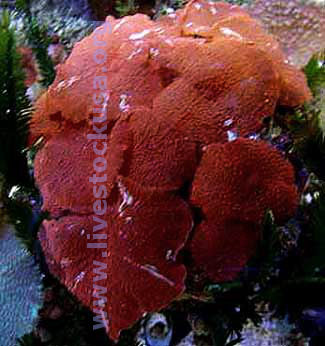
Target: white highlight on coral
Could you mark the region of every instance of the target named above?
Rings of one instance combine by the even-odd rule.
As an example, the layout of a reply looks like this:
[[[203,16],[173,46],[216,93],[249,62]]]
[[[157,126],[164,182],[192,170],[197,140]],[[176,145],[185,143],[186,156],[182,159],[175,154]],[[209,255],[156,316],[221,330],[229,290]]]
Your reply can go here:
[[[60,262],[61,267],[63,267],[63,268],[71,264],[72,261],[69,259],[65,257],[64,256]]]
[[[224,121],[224,126],[229,126],[233,123],[233,119],[228,119]]]
[[[171,286],[175,286],[175,283],[173,282],[169,279],[160,273],[159,273],[158,269],[154,266],[147,264],[145,265],[140,265],[140,267],[141,269],[146,271],[154,276],[159,279],[165,282]]]
[[[72,77],[67,81],[66,86],[67,87],[68,87],[72,86],[75,82],[79,80],[79,77],[74,76]]]
[[[80,282],[84,277],[85,276],[85,272],[82,272],[80,273],[76,276],[75,281],[76,284]]]
[[[256,133],[251,134],[249,135],[249,139],[254,140],[255,140],[259,139],[259,135]]]
[[[114,27],[113,32],[113,33],[117,31],[126,21],[126,18],[124,18]]]
[[[129,194],[128,190],[127,189],[122,183],[123,182],[118,182],[118,187],[121,195],[123,199],[121,204],[120,205],[118,211],[121,216],[123,215],[123,212],[127,207],[132,205],[134,200],[133,196]]]
[[[125,220],[126,225],[127,224],[131,223],[133,219],[131,218],[133,217],[126,217]]]
[[[56,91],[61,91],[61,88],[62,90],[65,86],[65,81],[64,80],[60,82],[59,82],[56,88],[58,90]]]
[[[237,133],[233,131],[229,131],[231,130],[227,131],[228,141],[230,142],[236,140],[238,137]]]
[[[61,91],[63,89],[67,88],[71,86],[77,81],[81,78],[74,76],[72,77],[68,80],[67,81],[63,80],[58,83],[57,88],[56,86],[57,91]]]
[[[129,38],[131,40],[136,40],[140,39],[144,37],[150,33],[150,30],[147,29],[139,33],[135,33],[130,35]]]
[[[127,59],[130,60],[135,56],[140,53],[143,49],[142,48],[138,48],[137,50],[132,52],[128,57]]]
[[[175,283],[160,273],[159,273],[158,269],[154,266],[149,264],[141,265],[132,261],[129,257],[125,256],[123,258],[124,262],[125,261],[130,265],[142,270],[143,270],[149,273],[155,277],[165,282],[171,286],[175,286]]]
[[[158,55],[159,53],[159,49],[157,48],[150,48],[149,50],[150,56],[153,56],[154,57]]]
[[[122,94],[121,96],[120,94],[120,100],[119,107],[122,112],[124,112],[128,111],[130,107],[128,103],[127,104],[127,100],[128,96],[126,94]]]
[[[176,255],[173,250],[169,249],[166,253],[166,260],[171,261],[176,261]]]
[[[135,46],[137,46],[141,45],[144,41],[143,40],[139,40],[134,42]]]
[[[194,6],[197,10],[200,10],[202,8],[201,4],[197,3],[195,3]]]
[[[206,28],[206,26],[200,26],[196,28],[195,27],[195,31],[194,29],[195,33],[199,33],[200,31],[204,31]]]
[[[160,34],[165,32],[165,30],[160,27],[159,27],[155,29],[154,28],[154,32],[156,32]]]
[[[102,113],[104,117],[105,117],[107,110],[110,97],[110,93],[108,91],[105,96],[103,106],[104,104],[103,109],[103,113]]]
[[[221,27],[220,30],[223,34],[227,36],[231,36],[236,37],[236,38],[241,40],[243,39],[241,35],[229,28],[225,27]]]

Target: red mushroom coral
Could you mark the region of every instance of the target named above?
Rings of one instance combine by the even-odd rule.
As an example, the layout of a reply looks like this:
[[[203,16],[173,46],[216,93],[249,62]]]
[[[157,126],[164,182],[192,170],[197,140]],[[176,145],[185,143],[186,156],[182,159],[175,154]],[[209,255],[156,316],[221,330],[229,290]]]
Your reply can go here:
[[[203,220],[196,231],[190,246],[196,267],[204,270],[211,279],[221,281],[233,279],[243,267],[256,248],[260,229],[265,213],[268,209],[272,210],[277,221],[282,221],[293,215],[297,206],[297,190],[294,185],[294,175],[292,166],[284,160],[280,153],[263,142],[257,142],[247,139],[240,139],[226,144],[212,144],[206,147],[199,167],[196,172],[193,182],[191,197],[191,202],[202,210]]]
[[[94,143],[88,139],[85,132],[74,129],[65,129],[65,131],[47,141],[43,148],[39,150],[35,164],[35,173],[36,179],[41,189],[44,200],[43,208],[51,213],[51,215],[57,217],[63,214],[67,211],[80,214],[90,214],[93,210],[93,204],[96,199],[93,190],[92,178],[94,169],[94,161],[97,157],[94,151]],[[110,168],[105,180],[106,188],[106,193],[109,195],[113,188],[117,174],[121,167],[121,160],[114,160],[114,156],[123,156],[123,148],[114,142],[114,153],[112,149],[106,156],[110,163]]]
[[[100,307],[99,298],[103,299],[102,307],[107,318],[109,334],[114,339],[118,338],[120,330],[128,327],[148,311],[153,311],[164,307],[184,291],[185,266],[175,260],[179,251],[183,246],[192,227],[191,215],[188,206],[178,197],[172,195],[155,192],[149,193],[127,189],[127,192],[132,200],[124,211],[120,210],[123,203],[123,193],[116,201],[117,208],[101,220],[97,215],[81,216],[68,216],[55,220],[45,222],[40,237],[50,270],[86,305],[95,309]],[[87,243],[103,243],[104,238],[108,248],[97,250],[87,248]],[[100,229],[92,235],[94,224]],[[100,234],[102,238],[93,239]],[[101,292],[98,297],[96,290]],[[102,270],[100,276],[100,266]]]
[[[292,168],[280,155],[263,144],[243,139],[227,144],[228,137],[245,136],[262,129],[264,117],[273,115],[276,104],[297,105],[309,99],[310,94],[302,73],[286,63],[276,41],[259,27],[257,23],[238,7],[225,4],[192,0],[184,9],[155,22],[140,14],[117,20],[108,16],[106,24],[76,45],[66,62],[59,66],[56,81],[38,101],[31,126],[31,141],[42,135],[46,143],[36,157],[35,176],[44,198],[44,206],[57,218],[44,224],[41,241],[51,271],[86,305],[92,306],[92,297],[99,294],[93,285],[92,266],[102,260],[107,268],[107,278],[101,283],[107,290],[107,303],[102,311],[109,316],[109,335],[116,340],[121,329],[126,328],[147,312],[162,308],[184,291],[185,268],[177,254],[184,246],[192,229],[194,238],[190,245],[196,265],[213,278],[224,280],[235,276],[255,249],[262,217],[267,208],[271,208],[281,219],[293,215],[298,195],[294,186]],[[98,209],[103,209],[102,218],[105,225],[93,242],[107,242],[107,252],[87,247],[86,235],[101,222],[93,217]],[[192,186],[191,203],[201,208],[206,218],[200,225],[194,225],[188,201],[184,193],[184,186]],[[100,177],[94,176],[93,169],[102,172]],[[237,261],[228,254],[239,253]],[[231,266],[236,266],[235,270],[228,271]],[[101,54],[97,55],[100,44]]]

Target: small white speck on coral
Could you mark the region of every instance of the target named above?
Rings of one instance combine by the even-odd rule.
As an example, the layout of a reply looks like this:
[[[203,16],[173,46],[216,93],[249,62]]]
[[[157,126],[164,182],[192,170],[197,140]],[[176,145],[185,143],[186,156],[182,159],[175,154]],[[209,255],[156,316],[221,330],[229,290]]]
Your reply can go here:
[[[159,49],[157,48],[150,48],[149,50],[150,56],[154,57],[158,55],[159,53]]]
[[[233,119],[228,119],[224,121],[224,126],[229,126],[233,123]]]
[[[122,112],[124,112],[128,111],[130,107],[127,102],[128,95],[124,94],[123,94],[121,95],[120,96],[120,100],[119,107]]]
[[[248,138],[252,140],[256,140],[259,139],[260,136],[258,134],[254,133],[253,133],[251,134],[250,134]]]
[[[238,137],[237,133],[234,131],[228,130],[227,133],[228,138],[228,142],[235,141]]]
[[[127,189],[121,182],[118,182],[118,188],[123,200],[122,201],[120,205],[118,210],[120,214],[120,216],[123,216],[123,212],[127,207],[132,205],[134,200],[133,196],[129,194],[128,190]]]
[[[75,281],[75,283],[79,283],[84,277],[85,276],[85,272],[81,272],[76,276]]]

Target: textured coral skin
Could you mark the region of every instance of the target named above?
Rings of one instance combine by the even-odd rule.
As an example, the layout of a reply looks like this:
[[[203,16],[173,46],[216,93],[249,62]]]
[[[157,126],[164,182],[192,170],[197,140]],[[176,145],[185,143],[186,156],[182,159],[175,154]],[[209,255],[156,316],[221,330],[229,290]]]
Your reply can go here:
[[[266,209],[271,209],[277,221],[281,222],[294,213],[297,206],[297,190],[294,184],[294,173],[291,165],[283,159],[280,153],[263,142],[256,142],[242,138],[226,144],[212,144],[206,147],[199,167],[196,172],[193,182],[191,197],[192,204],[200,208],[203,214],[203,222],[196,231],[190,247],[194,259],[195,265],[209,273],[209,277],[217,281],[231,279],[240,271],[254,251],[259,235],[260,228]],[[207,246],[211,246],[215,250],[207,251]]]
[[[121,112],[119,106],[121,94],[127,94],[130,111],[124,112],[125,117],[134,112],[140,107],[146,108],[150,116],[155,113],[155,128],[173,124],[190,136],[195,132],[195,139],[206,144],[214,141],[227,140],[221,125],[231,115],[235,121],[235,126],[240,126],[244,135],[261,127],[261,119],[273,113],[275,105],[280,98],[281,104],[293,106],[300,104],[311,97],[302,73],[293,67],[285,63],[285,57],[279,48],[279,44],[240,8],[224,4],[208,4],[202,1],[193,1],[183,10],[177,11],[175,18],[163,19],[155,23],[146,16],[141,14],[119,20],[108,16],[107,21],[113,29],[102,32],[99,27],[94,33],[77,44],[65,64],[59,66],[56,80],[38,103],[38,110],[35,115],[32,126],[34,136],[42,135],[47,137],[59,132],[57,117],[52,118],[48,115],[60,114],[60,119],[76,123],[83,121],[90,125],[94,103],[91,76],[103,76],[101,66],[94,61],[93,54],[96,48],[94,44],[94,34],[100,40],[106,42],[105,49],[107,53],[107,89],[110,93],[108,112],[108,123],[121,118]],[[146,29],[150,32],[141,39],[129,39],[133,33],[143,33]],[[192,128],[206,129],[197,133]],[[248,113],[247,118],[242,118],[243,113]],[[204,21],[206,26],[199,25]],[[87,73],[83,72],[87,65]]]
[[[71,129],[67,129],[54,138],[50,139],[38,153],[35,163],[35,171],[37,182],[41,187],[44,198],[43,208],[51,212],[51,216],[58,217],[66,211],[79,214],[88,214],[92,212],[93,208],[93,203],[96,199],[93,193],[93,184],[89,182],[89,178],[94,174],[93,162],[96,156],[93,150],[93,143],[87,139],[86,134],[80,131]],[[109,158],[114,155],[113,151],[110,151],[107,159],[110,163],[106,184],[107,192],[110,193],[113,187],[115,179],[120,168],[118,162],[113,167],[113,161]],[[115,145],[115,155],[122,155],[120,148]],[[80,185],[80,181],[85,183]]]
[[[185,202],[180,199],[169,194],[153,193],[143,193],[129,189],[130,194],[134,197],[135,203],[125,210],[123,214],[117,212],[117,207],[106,218],[108,232],[107,243],[107,258],[102,259],[98,250],[87,249],[87,234],[91,234],[94,223],[92,216],[68,216],[55,220],[45,222],[44,229],[40,235],[42,246],[47,256],[47,261],[50,269],[86,306],[93,306],[93,260],[107,262],[107,270],[102,271],[107,274],[107,280],[100,280],[97,285],[107,287],[108,302],[106,310],[109,316],[109,332],[112,339],[117,339],[120,330],[128,327],[146,312],[155,310],[165,307],[172,300],[184,291],[185,266],[170,257],[177,256],[192,226],[192,221],[189,209]],[[103,242],[103,240],[92,240],[92,242]],[[121,204],[120,197],[116,204]]]
[[[56,218],[45,223],[40,239],[51,270],[84,304],[91,306],[93,260],[103,261],[100,252],[86,248],[85,234],[90,233],[94,223],[92,219],[93,187],[89,180],[95,155],[92,151],[92,141],[87,141],[87,134],[93,132],[94,102],[93,80],[95,76],[107,75],[107,92],[103,104],[107,111],[107,183],[107,211],[105,215],[108,250],[107,273],[109,335],[116,340],[121,330],[130,326],[146,312],[158,310],[183,293],[186,269],[177,254],[185,246],[191,249],[196,268],[203,270],[208,278],[222,280],[234,279],[254,251],[259,235],[261,220],[267,208],[272,208],[275,215],[281,220],[293,215],[298,200],[291,167],[281,156],[265,144],[242,138],[228,144],[229,131],[244,137],[263,128],[263,118],[273,115],[276,105],[296,106],[309,99],[310,94],[302,73],[286,63],[276,41],[268,35],[240,8],[226,4],[191,1],[184,9],[155,22],[140,14],[118,20],[108,17],[112,30],[105,33],[100,28],[76,45],[67,61],[58,67],[57,79],[38,102],[31,126],[31,142],[43,135],[45,144],[36,156],[35,175],[44,199],[44,207]],[[106,73],[94,62],[94,36],[106,43],[107,58]],[[193,205],[200,208],[205,217],[199,225],[195,225],[191,209]],[[191,187],[190,200],[185,190],[186,185]],[[220,154],[219,162],[214,155],[214,151]],[[193,243],[188,240],[192,231]]]

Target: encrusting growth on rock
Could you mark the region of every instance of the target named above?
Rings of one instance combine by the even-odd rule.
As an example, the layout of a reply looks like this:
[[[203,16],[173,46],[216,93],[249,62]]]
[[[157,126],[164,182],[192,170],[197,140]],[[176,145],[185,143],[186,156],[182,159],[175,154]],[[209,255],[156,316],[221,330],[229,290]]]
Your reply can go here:
[[[50,269],[85,305],[91,306],[93,293],[93,261],[104,261],[107,266],[107,278],[101,284],[107,287],[106,311],[109,318],[109,335],[116,340],[121,330],[130,326],[146,312],[156,311],[166,306],[185,291],[184,279],[189,269],[177,253],[185,247],[191,250],[195,268],[204,271],[207,277],[223,281],[235,278],[255,250],[264,213],[271,208],[278,219],[284,220],[294,214],[298,198],[293,177],[293,169],[280,154],[263,142],[243,138],[262,129],[264,117],[272,116],[277,105],[297,106],[311,98],[303,73],[288,64],[276,41],[239,7],[227,4],[191,0],[186,7],[156,21],[151,21],[146,15],[138,14],[117,20],[108,16],[105,31],[103,25],[77,44],[64,64],[59,65],[55,81],[38,101],[31,125],[31,143],[42,135],[45,144],[36,156],[35,175],[44,199],[44,206],[56,219],[44,222],[40,238]],[[107,236],[107,258],[102,258],[101,252],[87,248],[87,236],[99,222],[93,212],[95,185],[88,180],[93,174],[93,163],[97,156],[87,135],[104,125],[107,138],[97,145],[101,148],[108,146],[102,156],[107,162],[105,190],[101,200],[108,204],[101,231]],[[96,63],[93,58],[96,50],[95,40],[103,42],[107,58],[103,64]],[[103,108],[102,125],[93,121],[98,115],[93,108]],[[202,220],[195,220],[192,207],[201,208]],[[94,85],[97,76],[106,80]]]
[[[287,56],[289,62],[297,66],[301,67],[307,64],[310,58],[315,54],[325,49],[325,29],[324,25],[325,19],[325,4],[324,0],[296,0],[284,1],[262,0],[255,0],[249,5],[248,10],[250,14],[260,20],[267,31],[276,37]]]

